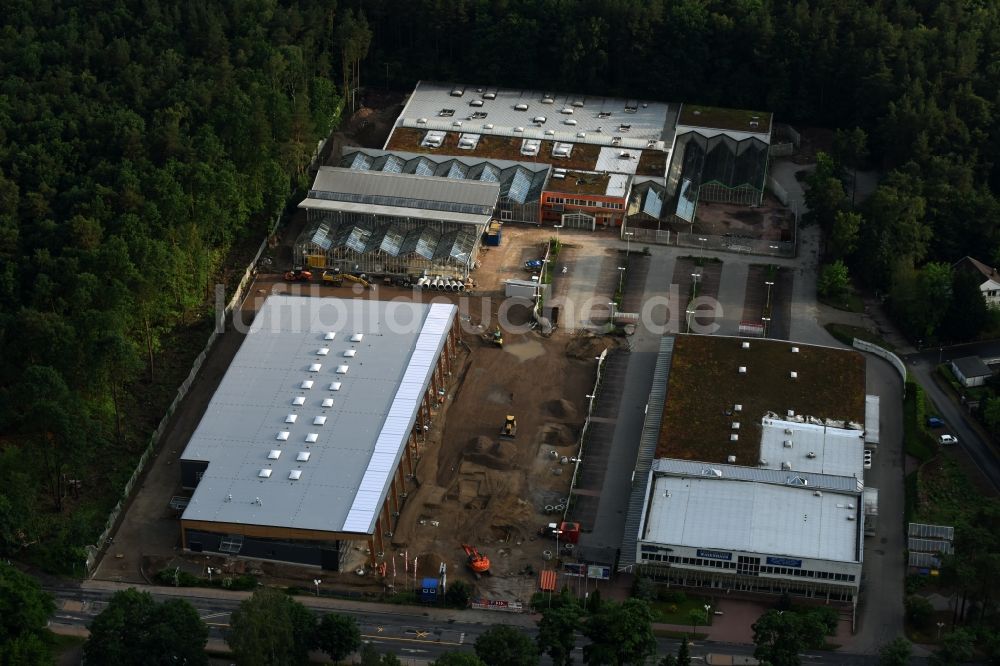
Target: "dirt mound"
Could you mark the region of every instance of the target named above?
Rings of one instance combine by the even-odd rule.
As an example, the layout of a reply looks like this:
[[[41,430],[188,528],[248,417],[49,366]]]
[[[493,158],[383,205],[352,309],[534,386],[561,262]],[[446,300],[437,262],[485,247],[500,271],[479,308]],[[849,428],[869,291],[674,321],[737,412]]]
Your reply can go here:
[[[563,446],[571,444],[575,441],[573,431],[567,426],[563,424],[546,424],[541,430],[542,443],[551,446]]]
[[[438,577],[440,566],[441,562],[449,562],[443,556],[435,552],[423,552],[416,556],[417,564],[417,577]],[[412,559],[409,564],[412,573]],[[401,562],[397,562],[397,567],[401,566]]]
[[[566,355],[571,358],[583,360],[591,360],[600,355],[603,350],[607,349],[610,351],[618,348],[621,343],[619,339],[609,336],[599,336],[588,333],[583,333],[572,338],[566,346]]]
[[[488,454],[490,453],[494,443],[491,438],[484,436],[479,436],[471,439],[466,452],[473,454]]]
[[[569,418],[570,419],[575,418],[577,411],[575,405],[567,399],[559,399],[550,401],[546,404],[546,408],[553,417],[563,419]]]
[[[492,453],[494,457],[504,460],[512,460],[517,453],[517,446],[511,441],[505,440],[501,440],[496,442],[492,449]]]
[[[463,461],[470,462],[493,470],[510,470],[515,466],[514,459],[517,453],[517,448],[514,442],[503,440],[497,441],[485,436],[479,436],[471,439],[462,457]]]

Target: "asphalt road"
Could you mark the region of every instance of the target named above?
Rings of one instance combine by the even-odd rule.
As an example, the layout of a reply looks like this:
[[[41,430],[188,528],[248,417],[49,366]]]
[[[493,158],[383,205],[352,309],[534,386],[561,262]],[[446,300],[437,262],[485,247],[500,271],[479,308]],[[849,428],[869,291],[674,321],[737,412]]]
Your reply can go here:
[[[316,613],[336,612],[353,617],[358,624],[364,640],[373,644],[382,652],[392,652],[407,663],[427,663],[450,651],[472,651],[476,638],[494,626],[501,617],[487,611],[446,611],[403,606],[389,610],[385,607],[323,598],[313,599],[302,596],[297,599]],[[57,610],[53,617],[52,628],[57,631],[63,628],[73,631],[86,627],[105,606],[114,591],[66,586],[45,588],[56,597]],[[210,628],[209,642],[219,648],[229,624],[230,613],[240,604],[240,598],[221,598],[203,595],[209,590],[194,588],[163,589],[148,588],[154,598],[160,601],[181,597],[193,604]],[[878,663],[877,656],[836,652],[814,651],[802,654],[803,664],[832,665],[873,665]],[[755,647],[700,641],[690,645],[693,660],[702,661],[708,653],[752,655]],[[533,638],[536,634],[534,615],[503,616],[504,622],[518,625]],[[664,638],[657,638],[658,655],[676,651],[680,641]],[[578,637],[575,660],[582,662],[582,652],[587,639]],[[552,663],[547,657],[543,657],[541,664]],[[920,659],[910,663],[923,663]],[[65,610],[70,605],[75,610]]]

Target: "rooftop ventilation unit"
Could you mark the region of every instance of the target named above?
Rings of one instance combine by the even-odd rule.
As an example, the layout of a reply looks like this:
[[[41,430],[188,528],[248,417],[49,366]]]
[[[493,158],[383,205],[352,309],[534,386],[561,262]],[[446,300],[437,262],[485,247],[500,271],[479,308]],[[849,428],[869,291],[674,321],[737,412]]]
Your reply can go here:
[[[351,349],[344,351],[343,356],[347,358],[352,358],[356,356],[357,351],[354,349]]]
[[[743,408],[742,404],[735,404],[734,407],[733,411],[736,412],[741,412]]]
[[[731,433],[730,436],[730,441],[734,442],[739,440],[739,435],[736,433]]]
[[[457,127],[458,128],[462,127],[462,121],[454,121],[453,123],[453,127]]]
[[[285,419],[285,423],[295,423],[297,419],[297,415],[293,414],[288,414]]]
[[[519,111],[527,111],[529,107],[529,105],[525,103],[519,103],[514,106],[514,110]]]
[[[444,108],[439,111],[438,116],[441,117],[453,117],[456,110],[453,109]]]
[[[288,478],[290,480],[299,480],[301,476],[302,472],[301,470],[290,470]]]
[[[494,91],[490,91],[483,94],[483,98],[488,100],[492,100],[496,99],[497,95],[498,94]]]
[[[315,416],[313,420],[313,425],[324,425],[328,417],[321,415],[317,416]]]
[[[417,124],[425,124],[429,121],[426,117],[422,117],[417,119]]]
[[[853,521],[855,520],[855,516],[853,514],[850,514],[846,516],[848,521]]]
[[[809,451],[806,456],[809,459],[815,459],[817,456],[815,452]]]
[[[290,431],[279,431],[276,436],[276,440],[281,441],[287,441],[290,435]]]
[[[731,455],[727,456],[727,462],[730,464],[735,464],[737,460],[737,459],[735,455]]]
[[[325,356],[329,354],[330,349],[325,347],[317,350],[316,354],[320,356]]]
[[[329,385],[329,390],[334,391],[339,391],[341,388],[341,382],[334,382]]]
[[[267,468],[264,468],[259,470],[258,475],[259,478],[268,478],[271,476],[272,470]]]
[[[308,433],[306,436],[305,441],[308,443],[314,443],[318,441],[318,433]]]
[[[761,466],[767,466],[769,463],[767,459],[762,458],[758,460],[758,465]]]
[[[484,104],[483,100],[479,99],[472,99],[474,100],[470,100],[469,105],[472,107],[482,107]]]
[[[550,93],[544,93],[541,102],[544,104],[554,104],[554,96]]]
[[[569,118],[562,121],[567,125],[573,126],[577,125],[577,121],[575,119]]]
[[[524,131],[524,127],[520,126],[516,127],[515,127],[513,131],[517,133],[523,133]]]
[[[554,136],[555,132],[554,130],[548,129],[550,130],[545,130],[545,135],[548,136]]]
[[[855,505],[852,503],[848,503],[847,505],[847,509],[851,510],[855,509]]]
[[[607,119],[611,117],[611,112],[606,111],[602,111],[597,114],[597,118],[602,119]]]
[[[723,476],[721,469],[707,467],[702,469],[702,475],[705,476],[717,477],[718,478]]]
[[[822,497],[822,492],[818,490],[817,490],[815,491],[814,491],[813,495],[817,497]]]
[[[307,451],[303,451],[298,453],[296,458],[297,462],[306,462],[310,459],[311,453]]]
[[[750,343],[745,341],[741,344],[742,349],[749,349],[750,347]]]
[[[484,129],[488,130],[492,130],[494,128],[494,124],[493,123],[489,123],[485,125],[484,124]]]
[[[301,396],[298,396],[292,399],[292,405],[296,406],[300,406],[305,404],[305,397]]]
[[[586,132],[582,131],[576,133],[577,138],[586,138]]]
[[[795,415],[795,411],[793,410],[787,410],[787,416],[790,417],[794,417]]]
[[[736,421],[737,422],[732,422],[732,426],[731,426],[733,430],[739,430],[740,428],[740,422]]]
[[[461,97],[464,93],[464,88],[459,87],[455,87],[450,93],[450,95],[454,97]]]
[[[342,365],[337,367],[336,373],[339,374],[346,374],[348,371],[349,366],[345,365]]]
[[[327,398],[322,401],[322,407],[327,408],[332,407],[334,403],[333,399],[331,398]]]
[[[301,382],[300,387],[301,389],[305,389],[307,390],[312,388],[314,382],[311,380],[305,380]]]
[[[780,466],[781,470],[789,471],[792,469],[791,462],[787,461],[783,461]]]
[[[564,174],[558,173],[554,173],[552,176],[553,179],[565,179],[566,175]]]
[[[793,434],[793,430],[790,428],[785,428],[784,430],[784,434],[789,435]]]
[[[746,374],[747,372],[747,367],[745,366],[739,366],[738,370],[739,374]]]
[[[791,371],[789,376],[790,376],[791,379],[797,379],[798,375],[799,374],[795,371]]]
[[[580,99],[577,99],[572,102],[572,106],[577,107],[579,108],[584,106],[584,100]]]
[[[793,444],[792,440],[784,440],[783,443],[783,447],[786,448],[792,448]]]
[[[532,122],[540,125],[545,123],[547,119],[545,116],[537,116],[533,118]]]
[[[795,346],[794,346],[792,347],[791,348],[791,352],[794,353],[799,353],[799,347]]]
[[[315,363],[310,365],[309,370],[311,372],[318,372],[322,369],[322,365],[318,363]]]
[[[268,459],[275,460],[279,459],[281,454],[281,450],[276,449],[274,450],[270,450],[269,454],[268,455]]]
[[[560,111],[561,114],[571,115],[574,114],[574,109],[571,107],[563,107]]]

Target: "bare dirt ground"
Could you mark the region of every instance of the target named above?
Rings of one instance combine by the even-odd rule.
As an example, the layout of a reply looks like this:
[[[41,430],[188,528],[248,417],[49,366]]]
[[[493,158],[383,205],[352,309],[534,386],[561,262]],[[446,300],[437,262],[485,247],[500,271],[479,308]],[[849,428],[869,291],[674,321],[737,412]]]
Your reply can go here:
[[[771,196],[765,196],[763,206],[752,208],[743,205],[702,202],[698,205],[696,221],[692,228],[693,233],[703,233],[715,235],[731,234],[736,237],[779,241],[783,239],[783,234],[791,234],[794,218],[794,214]]]

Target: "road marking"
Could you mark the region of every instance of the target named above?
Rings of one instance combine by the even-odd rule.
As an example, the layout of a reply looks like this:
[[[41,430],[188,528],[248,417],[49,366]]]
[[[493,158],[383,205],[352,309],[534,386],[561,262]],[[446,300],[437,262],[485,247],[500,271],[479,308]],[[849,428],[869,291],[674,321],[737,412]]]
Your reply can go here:
[[[429,635],[429,631],[416,630],[415,633],[418,639],[419,638],[425,638]]]
[[[206,614],[201,616],[202,620],[225,616],[231,614],[227,611],[222,612],[215,612]]]
[[[460,645],[460,643],[450,641],[432,640],[425,640],[410,638],[382,636],[369,635],[361,634],[362,638],[375,639],[382,641],[394,641],[441,645]]]
[[[425,650],[412,648],[401,648],[402,653],[403,652],[414,653],[426,653],[429,651]]]
[[[461,632],[458,643],[461,644],[463,644],[465,639],[465,632]]]
[[[384,627],[382,626],[377,626],[376,628],[376,632],[379,633],[383,633],[384,631]]]

